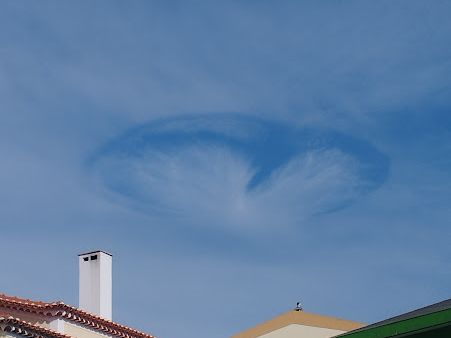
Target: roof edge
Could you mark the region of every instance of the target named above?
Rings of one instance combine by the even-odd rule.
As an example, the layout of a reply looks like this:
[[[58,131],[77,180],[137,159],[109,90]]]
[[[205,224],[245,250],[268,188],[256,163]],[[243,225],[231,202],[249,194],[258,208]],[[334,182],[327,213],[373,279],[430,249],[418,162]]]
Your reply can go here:
[[[293,324],[322,328],[340,331],[350,331],[365,326],[365,324],[357,322],[307,312],[303,311],[290,310],[275,317],[243,331],[232,336],[232,338],[251,338],[260,336],[274,331],[286,326]]]
[[[96,330],[107,332],[112,335],[123,338],[155,338],[154,336],[120,324],[98,316],[61,302],[48,303],[39,301],[34,301],[27,299],[23,299],[0,294],[0,308],[5,308],[19,312],[23,311],[28,313],[32,313],[46,317],[57,317],[69,320]]]
[[[98,253],[100,252],[108,255],[112,257],[113,255],[110,253],[103,250],[96,250],[87,252],[83,253],[77,255],[80,256],[78,257],[91,254]]]
[[[0,331],[1,331],[33,338],[42,338],[42,336],[57,338],[72,338],[71,336],[57,332],[53,330],[36,325],[11,316],[5,317],[0,316]],[[16,329],[19,328],[19,330]]]

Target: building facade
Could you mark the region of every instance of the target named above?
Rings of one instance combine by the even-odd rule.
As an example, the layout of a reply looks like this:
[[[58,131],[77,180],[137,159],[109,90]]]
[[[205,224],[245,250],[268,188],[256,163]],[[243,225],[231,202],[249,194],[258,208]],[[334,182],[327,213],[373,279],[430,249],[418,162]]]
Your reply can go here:
[[[59,302],[48,302],[36,301],[0,294],[0,338],[20,338],[24,337],[37,338],[154,338],[154,336],[131,328],[112,321],[112,256],[104,251],[94,251],[79,255],[79,308]]]

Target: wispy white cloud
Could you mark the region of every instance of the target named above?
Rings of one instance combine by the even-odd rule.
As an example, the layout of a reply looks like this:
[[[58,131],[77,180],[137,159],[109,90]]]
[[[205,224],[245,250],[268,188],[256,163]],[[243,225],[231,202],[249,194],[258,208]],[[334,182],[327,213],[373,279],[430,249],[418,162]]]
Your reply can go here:
[[[149,8],[131,7],[125,12],[118,6],[85,7],[83,25],[72,14],[81,10],[76,6],[61,6],[57,9],[40,6],[26,8],[13,6],[14,19],[5,15],[4,20],[22,20],[20,27],[13,30],[3,50],[7,57],[3,59],[2,78],[14,92],[2,97],[3,104],[24,105],[23,100],[13,99],[20,93],[35,99],[25,107],[31,107],[38,102],[51,110],[60,110],[66,103],[87,107],[78,113],[89,119],[92,110],[108,119],[117,118],[129,122],[140,122],[170,114],[189,112],[235,111],[260,113],[270,116],[275,114],[298,123],[306,121],[349,128],[358,123],[371,126],[378,115],[430,101],[432,95],[446,101],[450,89],[446,75],[450,68],[449,59],[451,50],[444,42],[450,31],[446,15],[450,6],[444,2],[436,3],[412,2],[407,6],[378,2],[374,3],[323,4],[315,6],[285,3],[275,10],[269,6],[226,3],[212,7],[202,3],[196,6],[155,4]],[[28,38],[30,30],[26,23],[32,21],[37,39]],[[423,19],[417,20],[420,12]]]
[[[258,232],[295,226],[305,218],[328,210],[354,199],[359,192],[360,179],[355,168],[355,161],[347,156],[336,151],[311,152],[297,158],[276,172],[272,176],[263,186],[251,191],[247,189],[248,184],[255,173],[248,160],[228,150],[206,145],[201,145],[170,154],[150,152],[137,159],[125,159],[127,166],[122,173],[115,165],[101,169],[107,171],[112,169],[116,171],[114,181],[106,181],[115,194],[116,201],[127,204],[151,215],[174,218],[174,223],[189,226],[205,227],[213,231],[217,227],[222,227],[226,230],[255,236]]]
[[[337,136],[293,128],[281,124],[277,126],[267,122],[238,115],[224,115],[218,119],[200,115],[157,122],[132,129],[123,136],[112,140],[90,162],[98,183],[104,185],[104,192],[116,201],[152,216],[173,219],[173,223],[182,226],[206,228],[211,231],[218,229],[252,237],[257,234],[296,227],[312,216],[337,209],[347,205],[365,192],[370,191],[383,182],[386,168],[385,157],[369,147],[357,154],[353,148],[362,147],[357,140],[349,139],[345,142]],[[376,170],[382,181],[368,174]],[[270,146],[273,153],[266,153]]]

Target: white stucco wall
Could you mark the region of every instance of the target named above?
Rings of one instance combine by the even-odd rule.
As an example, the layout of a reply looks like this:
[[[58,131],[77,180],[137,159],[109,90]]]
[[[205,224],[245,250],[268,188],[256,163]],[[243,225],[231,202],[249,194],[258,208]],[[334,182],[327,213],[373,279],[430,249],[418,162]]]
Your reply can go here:
[[[79,256],[79,307],[86,311],[97,315],[103,318],[111,320],[112,318],[112,255],[100,251],[96,251],[88,253]]]
[[[332,337],[345,332],[346,331],[335,330],[331,329],[308,326],[296,324],[292,324],[260,336],[260,338],[327,338]]]

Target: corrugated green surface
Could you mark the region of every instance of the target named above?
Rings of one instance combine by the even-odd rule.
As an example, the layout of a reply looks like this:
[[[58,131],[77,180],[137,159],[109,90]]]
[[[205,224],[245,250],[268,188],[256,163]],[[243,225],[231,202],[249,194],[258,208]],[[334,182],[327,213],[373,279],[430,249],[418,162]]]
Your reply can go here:
[[[400,335],[408,337],[410,333],[416,337],[420,337],[416,334],[421,334],[422,338],[423,334],[419,332],[427,330],[429,334],[424,333],[424,337],[427,337],[433,334],[433,328],[435,327],[441,331],[445,328],[451,325],[451,309],[449,309],[425,315],[381,326],[360,330],[356,332],[350,332],[346,334],[340,335],[340,338],[379,338],[399,336]],[[449,338],[445,336],[444,338]]]

